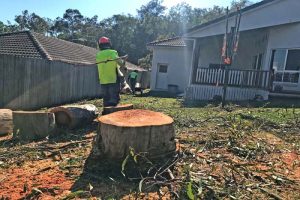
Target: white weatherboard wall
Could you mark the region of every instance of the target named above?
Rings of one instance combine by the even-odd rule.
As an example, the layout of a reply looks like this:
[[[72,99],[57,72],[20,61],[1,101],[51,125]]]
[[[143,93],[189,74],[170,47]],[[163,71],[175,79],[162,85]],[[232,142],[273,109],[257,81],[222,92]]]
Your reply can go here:
[[[261,28],[265,27],[269,27],[278,25],[291,23],[300,21],[300,13],[299,15],[300,7],[300,0],[278,0],[258,7],[250,10],[243,13],[241,20],[241,24],[240,29],[241,31]],[[221,21],[201,28],[200,28],[185,35],[187,37],[203,37],[215,35],[224,34],[225,32],[225,27],[226,21],[225,19]],[[234,26],[235,22],[235,18],[232,16],[229,20],[229,27]]]
[[[167,47],[153,46],[153,54],[151,74],[151,78],[150,89],[154,91],[162,90],[156,87],[158,68],[158,64],[164,64],[168,65],[168,69],[166,77],[167,81],[167,85],[178,85],[180,93],[184,91],[188,84],[189,76],[190,72],[191,60],[192,50],[188,50],[187,48],[183,47]]]
[[[233,64],[230,68],[237,69],[252,69],[253,57],[260,54],[266,55],[267,46],[268,42],[268,29],[257,29],[259,30],[254,30],[242,32],[240,34],[239,44],[237,54],[234,58]],[[201,37],[200,44],[199,61],[198,67],[204,68],[208,68],[210,64],[217,64],[222,63],[221,56],[221,50],[222,48],[224,35],[215,36],[202,38]],[[263,67],[265,59],[263,59]]]
[[[207,68],[209,67],[209,64],[219,64],[221,61],[221,52],[223,40],[223,38],[224,36],[219,35],[221,36],[215,36],[211,37],[201,38],[199,45],[200,45],[199,56],[198,54],[199,58],[198,67]]]
[[[281,49],[279,48],[291,49],[295,48],[300,49],[300,23],[292,23],[294,24],[290,24],[274,27],[270,29],[268,45],[267,50],[268,48],[267,57],[268,61],[266,66],[267,66],[269,70],[270,64],[272,52],[273,49]],[[299,16],[300,14],[300,9],[299,11]],[[299,0],[299,4],[300,4],[300,0]]]

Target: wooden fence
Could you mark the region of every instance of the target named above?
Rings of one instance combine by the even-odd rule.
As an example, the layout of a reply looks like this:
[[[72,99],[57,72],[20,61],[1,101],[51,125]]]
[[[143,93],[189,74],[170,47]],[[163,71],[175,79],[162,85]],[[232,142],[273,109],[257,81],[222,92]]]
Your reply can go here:
[[[225,84],[225,82],[226,82],[228,86],[234,87],[249,88],[254,88],[263,89],[267,90],[270,89],[271,79],[270,72],[268,71],[254,70],[244,70],[228,69],[228,76],[226,79],[226,71],[227,70],[223,69],[198,68],[196,72],[196,77],[194,83],[194,84],[211,85],[220,86]]]
[[[21,58],[12,56],[0,55],[0,108],[20,109],[27,110],[53,106],[86,98],[101,97],[101,90],[98,78],[98,74],[96,66],[73,65],[61,62],[38,59]]]

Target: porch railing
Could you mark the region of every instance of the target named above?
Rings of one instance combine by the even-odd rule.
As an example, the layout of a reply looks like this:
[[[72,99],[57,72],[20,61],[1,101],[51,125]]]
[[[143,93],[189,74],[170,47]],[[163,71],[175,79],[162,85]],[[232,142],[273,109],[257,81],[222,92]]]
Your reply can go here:
[[[281,83],[285,83],[298,84],[300,75],[300,71],[284,70],[286,71],[275,71],[274,76],[274,82]]]
[[[194,83],[196,84],[220,86],[225,84],[227,81],[227,85],[232,87],[257,88],[262,89],[269,90],[271,85],[271,72],[269,71],[255,70],[245,70],[231,69],[227,69],[228,71],[228,76],[229,77],[225,78],[226,73],[226,69],[197,68],[196,75]]]

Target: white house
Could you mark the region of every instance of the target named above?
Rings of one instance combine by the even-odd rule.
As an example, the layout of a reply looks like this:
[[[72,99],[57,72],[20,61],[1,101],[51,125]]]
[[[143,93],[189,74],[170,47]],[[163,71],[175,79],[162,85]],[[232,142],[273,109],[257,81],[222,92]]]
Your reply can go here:
[[[168,90],[168,85],[174,85],[178,86],[178,91],[183,92],[187,87],[189,83],[189,77],[191,66],[193,43],[190,43],[190,45],[187,45],[188,42],[183,41],[183,39],[179,37],[174,38],[152,42],[147,45],[153,51],[153,55],[151,73],[150,89],[153,91],[161,91]]]
[[[166,84],[177,84],[181,90],[185,90],[188,98],[194,99],[205,100],[212,99],[214,96],[223,94],[223,86],[226,80],[228,87],[226,95],[226,99],[233,100],[243,100],[252,99],[259,95],[266,99],[271,95],[296,94],[300,92],[300,0],[266,0],[247,7],[241,10],[242,15],[241,19],[239,43],[236,56],[235,56],[232,64],[227,71],[217,66],[222,66],[221,52],[226,26],[227,17],[225,16],[201,25],[191,28],[182,38],[183,44],[179,46],[175,46],[171,44],[163,45],[165,41],[157,41],[148,44],[153,50],[153,60],[151,84],[151,90],[166,89]],[[235,26],[236,13],[230,13],[228,20],[229,27]],[[165,75],[160,71],[166,71]]]

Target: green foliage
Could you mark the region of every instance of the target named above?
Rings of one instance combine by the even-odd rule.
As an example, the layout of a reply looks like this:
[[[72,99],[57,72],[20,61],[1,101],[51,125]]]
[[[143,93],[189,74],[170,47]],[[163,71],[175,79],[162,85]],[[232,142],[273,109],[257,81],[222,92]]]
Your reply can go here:
[[[194,200],[195,198],[193,193],[192,186],[193,182],[191,180],[187,185],[187,190],[186,188],[187,192],[187,195],[190,200]]]
[[[28,10],[24,10],[21,15],[19,15],[15,16],[15,20],[18,24],[20,30],[32,30],[36,32],[42,33],[46,33],[49,29],[49,25],[47,21],[43,18],[34,13],[29,14]]]

